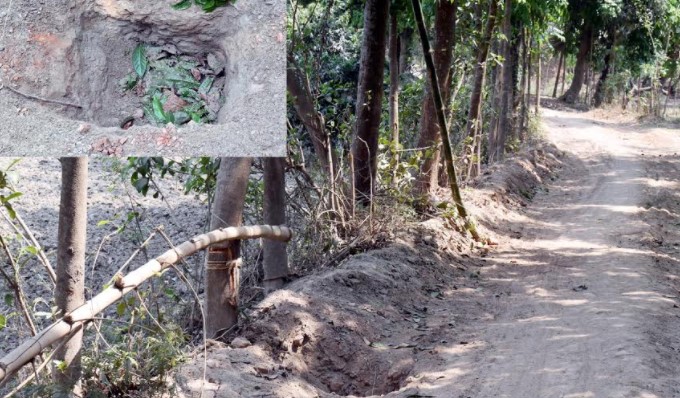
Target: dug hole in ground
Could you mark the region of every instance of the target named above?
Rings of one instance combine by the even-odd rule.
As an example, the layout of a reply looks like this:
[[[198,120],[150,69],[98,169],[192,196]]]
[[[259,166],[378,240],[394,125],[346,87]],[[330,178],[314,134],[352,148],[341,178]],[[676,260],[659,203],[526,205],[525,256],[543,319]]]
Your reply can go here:
[[[180,10],[172,9],[177,0],[146,1],[142,0],[46,0],[42,1],[12,0],[0,4],[0,119],[3,125],[0,137],[0,156],[56,156],[93,154],[116,155],[248,156],[279,155],[285,154],[285,79],[281,72],[285,69],[284,2],[267,0],[241,1],[206,12],[196,5]],[[145,72],[133,64],[133,52],[140,46],[144,46]],[[182,109],[188,100],[200,103],[196,109]],[[163,76],[153,81],[154,69]],[[155,95],[159,106],[154,108],[151,101]]]
[[[465,192],[465,200],[485,234],[499,244],[484,248],[454,231],[443,219],[434,219],[393,231],[386,247],[350,257],[334,269],[322,269],[268,296],[247,315],[251,318],[232,345],[209,344],[207,359],[200,352],[176,374],[181,397],[230,397],[307,397],[384,395],[396,397],[680,397],[680,334],[679,281],[680,249],[680,137],[677,126],[659,127],[630,120],[604,118],[602,114],[542,109],[545,139],[512,158],[491,168]],[[208,369],[203,383],[204,362]]]

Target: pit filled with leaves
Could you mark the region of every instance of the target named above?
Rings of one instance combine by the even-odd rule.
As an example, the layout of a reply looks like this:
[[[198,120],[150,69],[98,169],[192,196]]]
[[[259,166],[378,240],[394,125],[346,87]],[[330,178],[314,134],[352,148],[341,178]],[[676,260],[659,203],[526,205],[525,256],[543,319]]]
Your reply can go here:
[[[181,54],[173,45],[156,46],[140,44],[132,51],[131,60],[133,71],[120,82],[125,95],[133,95],[141,98],[142,107],[135,110],[121,122],[121,128],[127,128],[138,121],[161,125],[169,123],[181,125],[192,121],[196,123],[212,123],[216,121],[218,112],[224,101],[223,88],[225,84],[225,64],[217,55],[210,53],[199,56]]]

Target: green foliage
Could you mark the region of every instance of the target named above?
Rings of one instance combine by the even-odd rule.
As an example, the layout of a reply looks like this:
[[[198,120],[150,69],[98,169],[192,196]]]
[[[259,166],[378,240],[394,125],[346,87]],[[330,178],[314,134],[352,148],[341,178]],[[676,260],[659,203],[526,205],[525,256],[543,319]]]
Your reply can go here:
[[[220,163],[219,158],[200,157],[181,160],[168,159],[161,157],[129,157],[124,171],[129,174],[131,183],[139,193],[146,196],[150,188],[154,189],[153,198],[159,198],[162,193],[153,180],[157,176],[162,179],[167,175],[178,178],[184,183],[185,194],[192,193],[211,196],[214,191],[216,182],[216,178]]]
[[[218,111],[223,100],[221,87],[214,84],[218,75],[222,73],[222,69],[213,70],[207,62],[202,62],[193,57],[173,54],[161,48],[146,46],[140,43],[132,52],[132,65],[135,72],[125,77],[120,83],[124,90],[133,90],[143,98],[143,106],[146,117],[157,124],[162,125],[172,123],[179,125],[192,121],[199,123],[210,123],[216,120]]]
[[[218,8],[226,6],[235,2],[235,0],[182,0],[171,7],[176,10],[184,10],[190,8],[194,4],[199,7],[206,12],[212,12]]]
[[[160,312],[153,315],[161,324],[156,324],[138,298],[130,296],[116,305],[116,315],[126,321],[105,323],[100,326],[102,336],[107,339],[108,344],[102,352],[91,348],[86,349],[83,355],[83,387],[89,397],[100,396],[132,396],[131,393],[147,396],[161,396],[165,393],[172,393],[174,388],[169,382],[167,377],[170,371],[186,359],[182,349],[187,339],[180,326],[166,321]],[[142,299],[150,298],[148,290],[139,294]]]
[[[6,170],[0,170],[0,203],[7,211],[10,218],[14,219],[16,216],[15,212],[11,204],[11,201],[21,196],[23,194],[15,190],[11,184],[9,174],[12,168],[19,160],[17,159],[8,166]]]

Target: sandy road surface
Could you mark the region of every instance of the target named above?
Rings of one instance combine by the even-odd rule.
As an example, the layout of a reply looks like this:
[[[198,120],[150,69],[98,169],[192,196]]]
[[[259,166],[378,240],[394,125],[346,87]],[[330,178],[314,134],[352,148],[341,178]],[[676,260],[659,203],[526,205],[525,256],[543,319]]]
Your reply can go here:
[[[654,265],[654,253],[642,243],[650,228],[642,219],[649,186],[664,186],[680,192],[678,176],[657,175],[650,179],[644,162],[651,157],[680,155],[680,130],[648,129],[590,119],[586,114],[544,110],[543,117],[550,141],[579,158],[576,169],[565,170],[558,181],[536,197],[526,212],[528,223],[517,226],[523,237],[503,242],[489,260],[493,266],[482,268],[483,285],[497,293],[487,304],[490,316],[479,324],[469,343],[440,350],[442,364],[427,375],[428,383],[416,383],[420,395],[448,397],[680,397],[680,314],[678,293],[660,281],[666,277]]]

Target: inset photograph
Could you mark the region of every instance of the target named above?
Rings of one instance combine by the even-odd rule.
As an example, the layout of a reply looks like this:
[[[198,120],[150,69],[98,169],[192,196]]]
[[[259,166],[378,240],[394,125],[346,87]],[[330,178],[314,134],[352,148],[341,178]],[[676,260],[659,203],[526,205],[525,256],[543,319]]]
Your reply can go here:
[[[278,0],[239,1],[217,0],[110,1],[106,0],[46,0],[38,3],[27,0],[3,0],[0,9],[0,151],[3,156],[126,155],[183,155],[280,156],[285,153],[285,4]]]

